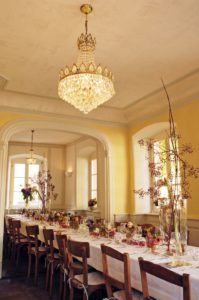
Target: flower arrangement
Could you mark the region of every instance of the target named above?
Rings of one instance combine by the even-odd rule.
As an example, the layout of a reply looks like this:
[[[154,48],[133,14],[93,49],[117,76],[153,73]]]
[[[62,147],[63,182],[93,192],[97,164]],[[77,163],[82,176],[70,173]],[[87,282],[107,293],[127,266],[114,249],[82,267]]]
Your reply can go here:
[[[167,142],[161,148],[156,150],[154,146],[156,141],[151,139],[149,140],[140,140],[139,142],[140,146],[145,147],[148,152],[153,149],[155,155],[159,156],[159,163],[150,162],[150,158],[148,158],[149,162],[148,166],[150,174],[152,178],[159,178],[156,182],[152,181],[153,185],[146,190],[142,188],[133,192],[137,193],[143,199],[145,195],[149,195],[151,199],[153,199],[155,205],[160,207],[160,222],[165,235],[165,240],[169,250],[172,231],[176,233],[176,239],[179,248],[179,252],[182,252],[182,248],[179,242],[180,234],[182,234],[182,229],[187,232],[185,216],[183,216],[186,204],[185,201],[191,198],[190,186],[188,178],[198,178],[199,169],[190,164],[187,160],[187,155],[192,153],[194,148],[189,144],[185,144],[181,142],[181,136],[176,131],[170,100],[164,83],[162,82],[167,97],[169,108],[169,131],[167,134]],[[167,196],[163,196],[161,192],[163,186],[167,192]],[[163,170],[167,168],[167,176],[162,178]],[[172,167],[168,170],[168,164]]]
[[[146,243],[149,248],[153,248],[153,246],[159,244],[161,240],[160,234],[160,230],[156,227],[154,226],[152,226],[148,228],[145,228],[145,233]]]
[[[38,192],[37,191],[36,187],[35,186],[31,187],[28,185],[26,185],[26,187],[21,189],[21,190],[23,197],[24,201],[25,199],[26,204],[28,204],[28,202],[33,200],[34,198],[34,193]]]
[[[52,200],[56,200],[58,195],[59,194],[55,193],[55,186],[52,182],[52,177],[49,170],[48,171],[42,170],[43,171],[39,171],[37,179],[36,178],[35,183],[38,187],[37,192],[42,203],[42,211],[45,212],[46,210],[46,204],[50,202]]]
[[[116,229],[112,227],[110,223],[95,223],[94,220],[90,219],[87,219],[86,223],[89,229],[89,231],[91,235],[96,237],[100,236],[109,237],[109,238],[114,237],[116,230]]]
[[[135,227],[133,223],[130,221],[125,224],[125,229],[124,229],[126,236],[127,239],[132,239],[133,235],[135,231]]]
[[[94,199],[90,199],[88,202],[88,206],[92,208],[93,207],[97,204],[97,202],[96,198],[92,198]]]

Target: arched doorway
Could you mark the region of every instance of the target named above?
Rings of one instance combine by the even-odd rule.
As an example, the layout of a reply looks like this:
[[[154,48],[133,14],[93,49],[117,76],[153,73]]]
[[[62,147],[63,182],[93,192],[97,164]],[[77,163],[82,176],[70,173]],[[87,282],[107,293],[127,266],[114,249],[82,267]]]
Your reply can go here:
[[[24,131],[24,129],[30,130],[33,128],[37,130],[41,129],[54,130],[65,132],[78,133],[90,136],[96,139],[101,143],[104,150],[105,158],[105,192],[104,196],[105,210],[105,218],[111,221],[113,214],[113,189],[111,179],[112,178],[111,174],[112,156],[111,145],[107,137],[98,130],[85,127],[81,125],[72,125],[62,121],[53,118],[48,120],[41,121],[35,120],[19,120],[8,123],[0,128],[0,134],[0,279],[2,276],[2,263],[3,241],[3,225],[5,205],[6,193],[7,169],[8,147],[8,143],[11,137],[16,133]]]

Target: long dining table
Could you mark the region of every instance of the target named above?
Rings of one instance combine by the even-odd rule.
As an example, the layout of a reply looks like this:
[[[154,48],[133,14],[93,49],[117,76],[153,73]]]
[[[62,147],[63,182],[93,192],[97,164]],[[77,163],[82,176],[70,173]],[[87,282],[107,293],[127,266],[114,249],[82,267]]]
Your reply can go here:
[[[88,263],[97,270],[102,271],[101,249],[100,245],[103,243],[123,253],[129,253],[131,264],[131,279],[132,287],[138,290],[142,291],[138,257],[142,256],[145,259],[172,269],[174,271],[180,274],[186,273],[191,275],[190,276],[191,300],[199,300],[199,248],[190,246],[187,246],[187,254],[182,258],[186,263],[185,265],[171,268],[170,264],[173,260],[173,257],[165,255],[165,253],[161,251],[154,253],[150,252],[148,248],[134,245],[128,245],[124,243],[116,243],[114,239],[108,239],[104,237],[96,238],[92,237],[86,232],[82,232],[81,230],[65,229],[56,224],[54,225],[44,224],[39,221],[33,220],[22,215],[7,215],[7,217],[11,217],[15,219],[20,219],[21,223],[21,233],[26,235],[26,226],[31,225],[38,224],[39,228],[39,239],[44,243],[43,228],[52,229],[54,230],[55,234],[66,234],[68,238],[78,241],[87,241],[90,245],[90,258],[88,259]],[[153,276],[149,275],[148,278],[149,291],[151,296],[159,300],[179,300],[183,299],[182,288],[173,285]],[[118,280],[124,280],[124,273],[122,264],[119,262],[110,258],[109,264],[110,266],[110,270]],[[56,239],[55,240],[54,248],[57,248]]]

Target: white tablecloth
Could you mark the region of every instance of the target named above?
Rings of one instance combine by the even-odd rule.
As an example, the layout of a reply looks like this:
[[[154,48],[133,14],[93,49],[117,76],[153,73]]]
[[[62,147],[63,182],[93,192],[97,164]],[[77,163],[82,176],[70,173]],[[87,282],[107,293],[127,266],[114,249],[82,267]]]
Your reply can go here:
[[[89,264],[97,269],[97,270],[102,271],[101,251],[100,245],[103,243],[120,251],[129,253],[131,261],[132,287],[133,287],[141,291],[142,290],[141,285],[140,273],[138,261],[138,257],[142,256],[146,260],[148,260],[159,264],[163,264],[171,261],[173,257],[169,257],[162,255],[155,255],[151,253],[144,247],[132,246],[121,244],[116,244],[113,240],[112,242],[106,238],[94,239],[88,235],[76,232],[70,229],[62,229],[58,226],[51,226],[44,224],[40,224],[39,222],[28,219],[20,215],[10,215],[6,216],[15,218],[20,219],[22,224],[21,231],[23,234],[27,234],[25,229],[26,225],[38,224],[40,229],[39,240],[44,241],[43,233],[42,230],[44,226],[47,228],[52,228],[56,231],[60,231],[64,234],[65,233],[69,237],[74,240],[81,241],[88,241],[90,245],[90,253]],[[150,295],[154,297],[159,300],[179,300],[183,299],[182,294],[182,289],[158,278],[149,275],[148,278],[149,289]],[[187,256],[185,260],[190,262],[192,266],[185,266],[171,269],[179,274],[186,273],[190,274],[191,296],[192,300],[199,300],[199,261],[193,261],[191,256]],[[121,263],[117,261],[112,259],[112,263],[110,260],[110,268],[113,275],[117,278],[123,281],[124,279],[123,271],[123,267]],[[189,251],[193,249],[193,247],[189,247]],[[54,247],[57,247],[56,242]]]

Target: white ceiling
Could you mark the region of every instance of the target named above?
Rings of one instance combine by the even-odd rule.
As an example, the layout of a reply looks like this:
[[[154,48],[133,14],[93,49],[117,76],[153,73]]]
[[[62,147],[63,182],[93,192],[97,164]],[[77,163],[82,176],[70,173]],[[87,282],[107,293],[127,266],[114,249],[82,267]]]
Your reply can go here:
[[[105,104],[105,108],[119,110],[131,108],[139,102],[143,100],[161,88],[160,78],[163,77],[165,82],[174,85],[198,72],[199,64],[199,0],[168,0],[164,1],[156,0],[116,0],[89,0],[95,9],[89,17],[89,31],[97,38],[96,62],[109,67],[115,75],[115,83],[116,95]],[[53,98],[50,103],[61,104],[61,100],[57,100],[57,85],[59,69],[71,64],[76,61],[77,53],[76,39],[84,29],[84,17],[79,10],[79,6],[84,2],[80,0],[44,0],[40,1],[28,0],[1,0],[0,21],[0,74],[9,80],[4,90]],[[175,98],[180,98],[183,91],[177,87],[174,93]],[[98,112],[102,114],[101,110],[99,109],[91,115],[93,119],[98,119]]]
[[[71,143],[79,139],[83,135],[69,133],[58,131],[38,129],[39,130],[35,130],[33,138],[33,142],[35,143],[54,144],[67,145],[65,144]],[[11,137],[11,142],[30,142],[31,140],[31,131],[26,131],[28,130],[15,134]]]

